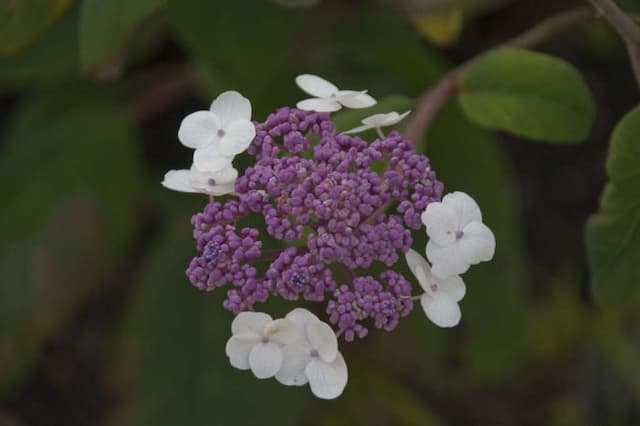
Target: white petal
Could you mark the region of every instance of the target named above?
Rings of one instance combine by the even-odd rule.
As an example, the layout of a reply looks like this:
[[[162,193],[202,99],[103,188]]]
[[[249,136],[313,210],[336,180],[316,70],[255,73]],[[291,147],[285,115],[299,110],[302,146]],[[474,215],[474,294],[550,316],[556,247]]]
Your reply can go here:
[[[420,299],[423,308],[428,318],[435,324],[440,327],[452,327],[457,325],[461,318],[461,312],[459,306],[448,294],[441,292],[436,292],[433,297],[427,294],[423,294]]]
[[[393,112],[379,114],[375,114],[366,118],[362,120],[362,123],[371,127],[376,128],[395,125],[408,115],[412,111],[408,111],[402,114],[392,111]]]
[[[373,128],[385,126],[389,116],[393,114],[398,115],[394,112],[389,113],[375,114],[365,118],[362,121],[363,124],[368,125]]]
[[[259,337],[263,336],[264,327],[273,320],[268,314],[259,312],[246,311],[244,312],[240,312],[234,319],[231,325],[232,334],[237,337],[253,337],[257,336]]]
[[[291,344],[298,338],[299,334],[297,327],[293,322],[287,319],[277,319],[267,324],[264,329],[264,335],[269,338],[270,341],[283,345]]]
[[[459,220],[455,210],[450,207],[438,202],[434,202],[429,204],[421,216],[421,220],[426,227],[427,234],[432,241],[442,246],[448,246],[456,241],[456,232],[461,229],[459,225]]]
[[[410,270],[418,280],[421,287],[426,291],[430,287],[431,283],[431,269],[428,263],[425,258],[416,251],[412,249],[410,249],[405,253],[405,257]]]
[[[220,121],[216,115],[208,111],[198,111],[187,115],[182,121],[178,133],[178,137],[181,143],[186,146],[195,149],[204,147],[214,140],[218,131],[221,127]]]
[[[472,222],[463,229],[463,236],[452,244],[445,247],[439,245],[430,240],[427,246],[427,256],[432,265],[432,271],[434,275],[445,277],[455,275],[459,275],[467,271],[470,265],[476,264],[482,261],[488,261],[493,257],[495,249],[495,237],[489,228],[485,225],[479,222]]]
[[[467,194],[463,192],[457,191],[444,196],[442,200],[443,204],[455,210],[459,220],[459,226],[462,228],[472,222],[482,222],[482,217],[480,209],[478,205],[473,198],[472,198]]]
[[[410,111],[406,111],[405,113],[399,114],[395,112],[388,114],[385,120],[384,126],[391,126],[396,124],[403,120],[406,117],[412,112]]]
[[[472,264],[476,264],[483,261],[488,261],[493,258],[495,250],[495,237],[493,233],[485,224],[478,222],[472,222],[463,228],[464,236],[459,240],[460,250],[464,255],[465,260]]]
[[[214,172],[211,177],[216,181],[216,184],[224,184],[235,183],[238,176],[238,171],[230,164],[223,169],[217,172]]]
[[[190,185],[200,192],[212,195],[222,195],[234,192],[235,188],[235,183],[238,173],[239,172],[230,165],[219,172],[201,172],[193,165],[190,171]]]
[[[447,278],[440,278],[436,276],[433,276],[433,281],[437,283],[438,287],[437,291],[446,293],[453,301],[458,302],[463,299],[466,292],[466,287],[462,278],[458,275],[454,275]]]
[[[427,259],[431,262],[431,269],[433,274],[439,277],[448,277],[461,274],[467,271],[470,265],[470,263],[466,261],[465,257],[459,249],[459,242],[458,242],[446,247],[441,246],[431,241],[429,241],[426,248]]]
[[[287,345],[282,348],[283,360],[280,370],[276,373],[275,378],[281,383],[285,385],[291,385],[298,386],[306,384],[308,381],[305,371],[306,366],[312,359],[309,354],[311,349],[309,346],[302,343],[296,343]]]
[[[301,110],[309,111],[324,112],[332,112],[337,111],[341,109],[341,104],[336,101],[326,99],[316,98],[309,98],[301,101],[297,103],[296,107]]]
[[[308,310],[303,308],[295,308],[286,315],[286,318],[296,324],[302,329],[306,329],[307,325],[318,322],[321,322],[317,316]]]
[[[255,137],[255,127],[253,123],[245,120],[231,122],[229,126],[225,128],[225,135],[219,143],[219,152],[224,156],[230,157],[239,154],[247,149]]]
[[[296,77],[295,82],[305,92],[315,97],[324,98],[328,98],[337,93],[338,89],[335,85],[324,79],[318,76],[309,74],[304,74]]]
[[[250,368],[249,361],[249,355],[254,346],[259,343],[259,336],[252,339],[243,339],[233,336],[227,342],[225,350],[226,354],[229,358],[231,365],[236,368],[243,370],[246,370]]]
[[[210,111],[216,114],[220,120],[222,128],[226,130],[231,123],[238,120],[249,121],[252,113],[250,101],[239,93],[235,91],[226,91],[218,96],[213,102],[210,108]]]
[[[227,184],[215,185],[213,186],[207,190],[207,193],[213,196],[220,196],[229,194],[233,194],[235,191],[235,183],[229,183],[231,184]]]
[[[233,156],[225,156],[220,153],[219,148],[219,144],[212,144],[205,148],[198,149],[194,152],[193,161],[193,165],[199,170],[205,172],[217,172],[222,170],[226,167],[231,164],[233,160]]]
[[[311,390],[316,397],[324,399],[333,399],[341,395],[348,381],[348,372],[346,364],[342,356],[339,352],[335,359],[331,364],[317,358],[313,359],[308,364],[305,370],[310,386]]]
[[[366,125],[362,125],[349,130],[342,133],[349,134],[359,133],[373,128],[376,126],[374,126]]]
[[[327,362],[332,362],[336,357],[338,350],[337,337],[331,328],[325,322],[316,322],[306,326],[306,336],[312,348],[317,351],[321,359]]]
[[[340,91],[337,98],[338,102],[345,106],[349,108],[354,108],[354,109],[371,107],[377,103],[375,99],[366,93],[364,92]]]
[[[273,377],[281,368],[283,360],[283,354],[280,346],[274,343],[257,343],[252,349],[249,355],[249,364],[252,371],[257,378],[262,379]]]
[[[190,193],[196,193],[200,191],[192,186],[190,180],[190,170],[169,170],[165,175],[164,180],[160,183],[165,187],[172,190]]]

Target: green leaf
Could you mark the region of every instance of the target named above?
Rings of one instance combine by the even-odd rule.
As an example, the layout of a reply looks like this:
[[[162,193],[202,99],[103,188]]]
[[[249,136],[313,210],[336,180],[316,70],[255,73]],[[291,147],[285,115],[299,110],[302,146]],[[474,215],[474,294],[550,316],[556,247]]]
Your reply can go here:
[[[600,303],[616,305],[637,305],[640,301],[640,225],[640,144],[640,105],[630,112],[618,123],[611,137],[610,151],[606,167],[609,179],[600,201],[600,211],[588,220],[586,233],[588,254],[591,271],[591,282],[595,297]]]
[[[56,0],[50,1],[28,0],[22,1],[14,1],[4,2],[0,7],[0,38],[0,57],[13,54],[34,40],[50,25],[61,16],[70,4],[71,0]]]
[[[298,424],[301,399],[311,395],[308,387],[284,387],[274,380],[258,380],[248,371],[240,371],[231,366],[225,353],[225,344],[230,335],[230,327],[233,316],[222,307],[222,299],[227,291],[221,288],[212,293],[200,292],[191,286],[184,272],[196,249],[188,216],[183,216],[169,224],[167,231],[156,243],[141,268],[137,287],[122,328],[124,332],[120,341],[117,361],[113,366],[111,385],[127,395],[112,424],[141,426],[146,425],[162,426],[189,425],[253,425],[264,424],[293,425]]]
[[[463,110],[471,120],[488,128],[507,131],[516,135],[536,140],[555,142],[578,142],[587,137],[594,119],[595,105],[587,85],[577,70],[565,61],[547,55],[514,48],[503,48],[488,53],[478,58],[462,71],[459,80],[459,100]]]
[[[44,342],[61,329],[80,303],[102,283],[115,265],[123,259],[135,230],[135,204],[140,191],[134,142],[135,135],[124,114],[105,91],[76,83],[75,88],[65,87],[38,95],[18,106],[4,136],[5,143],[0,161],[0,192],[4,195],[0,208],[0,274],[3,278],[0,288],[0,311],[4,317],[0,324],[0,348],[10,355],[0,371],[0,390],[19,379],[36,358]]]
[[[80,53],[80,63],[85,67],[97,65],[111,58],[125,47],[125,42],[139,23],[164,5],[167,0],[83,0],[79,25]]]

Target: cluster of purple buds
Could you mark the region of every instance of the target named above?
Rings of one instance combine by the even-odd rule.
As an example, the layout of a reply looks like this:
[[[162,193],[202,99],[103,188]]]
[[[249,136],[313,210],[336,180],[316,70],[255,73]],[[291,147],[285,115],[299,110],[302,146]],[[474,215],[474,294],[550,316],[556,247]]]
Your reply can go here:
[[[309,384],[312,394],[323,399],[337,398],[348,383],[348,368],[337,344],[340,336],[349,342],[367,336],[370,327],[393,331],[419,300],[426,316],[439,327],[455,327],[461,320],[460,302],[467,291],[461,275],[477,264],[493,258],[496,238],[483,221],[479,205],[466,193],[456,192],[443,196],[443,188],[425,155],[417,153],[414,144],[393,130],[386,136],[381,128],[395,125],[411,112],[375,114],[362,120],[362,126],[340,133],[328,114],[343,107],[366,108],[377,103],[366,91],[340,90],[333,84],[315,75],[305,74],[295,78],[299,87],[313,97],[298,102],[295,108],[282,107],[261,123],[251,122],[251,102],[236,91],[222,92],[207,111],[196,111],[184,118],[177,136],[184,145],[195,150],[191,168],[168,171],[162,184],[169,189],[210,195],[210,202],[192,218],[197,252],[186,272],[193,286],[204,291],[228,287],[224,307],[235,314],[225,351],[233,368],[250,371],[260,379],[274,378],[287,387]],[[308,310],[297,306],[282,318],[274,319],[254,306],[274,298],[322,303],[330,326]],[[424,228],[429,239],[425,251],[427,259],[412,248],[412,230]],[[235,156],[245,151],[256,160],[241,174],[232,165]],[[402,256],[422,291],[414,296],[411,283],[400,273],[398,262]],[[352,134],[375,129],[379,137],[370,142]],[[216,201],[213,197],[230,196],[224,201]]]
[[[270,115],[264,123],[255,123],[255,136],[246,150],[256,160],[235,181],[235,198],[224,201],[212,201],[192,221],[198,254],[191,262],[187,274],[192,284],[202,290],[209,291],[225,285],[229,287],[224,307],[235,313],[254,309],[254,304],[265,302],[271,297],[324,303],[329,320],[348,341],[365,336],[369,325],[389,331],[396,327],[400,318],[409,314],[413,306],[411,284],[401,275],[392,269],[412,244],[411,230],[423,227],[420,216],[429,203],[441,201],[443,186],[437,179],[427,157],[416,152],[414,144],[395,131],[370,143],[357,136],[338,133],[328,113],[307,111],[285,107]],[[363,271],[377,264],[386,268],[377,278]]]

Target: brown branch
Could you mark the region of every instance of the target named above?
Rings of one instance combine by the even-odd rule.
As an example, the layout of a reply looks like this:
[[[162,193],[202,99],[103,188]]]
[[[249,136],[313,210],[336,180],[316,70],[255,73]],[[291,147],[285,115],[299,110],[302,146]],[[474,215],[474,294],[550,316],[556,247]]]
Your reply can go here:
[[[624,41],[629,55],[634,75],[639,86],[640,86],[640,29],[632,17],[620,9],[613,0],[589,0],[600,15],[606,19]]]
[[[415,141],[422,135],[438,113],[456,91],[457,81],[460,74],[475,58],[473,58],[450,71],[437,83],[420,96],[416,109],[409,122],[405,133],[407,138]],[[573,27],[578,24],[597,17],[589,8],[579,8],[563,12],[546,19],[527,31],[497,47],[534,47]]]
[[[140,122],[148,119],[158,114],[163,112],[174,104],[183,100],[190,96],[192,92],[193,80],[190,70],[186,65],[173,65],[157,70],[150,70],[139,79],[144,81],[145,89],[135,95],[128,105],[128,112],[130,117],[134,120]],[[150,79],[151,83],[147,83]]]

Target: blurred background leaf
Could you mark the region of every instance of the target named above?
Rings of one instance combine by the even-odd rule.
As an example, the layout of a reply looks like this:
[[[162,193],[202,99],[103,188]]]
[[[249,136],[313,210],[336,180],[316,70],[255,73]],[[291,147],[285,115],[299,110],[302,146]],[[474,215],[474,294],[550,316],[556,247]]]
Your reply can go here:
[[[165,4],[167,0],[82,0],[79,25],[80,55],[80,62],[82,67],[89,67],[97,65],[116,56],[123,56],[126,42],[131,37],[134,30],[145,18],[155,12]]]
[[[142,425],[211,424],[213,420],[219,426],[242,424],[268,424],[297,425],[304,395],[309,396],[307,388],[283,387],[273,379],[256,381],[251,372],[229,369],[224,347],[230,335],[231,314],[222,308],[223,291],[212,294],[201,293],[186,282],[184,270],[194,252],[194,244],[190,236],[191,227],[187,215],[172,220],[165,233],[158,238],[139,271],[139,282],[122,326],[122,339],[119,345],[120,360],[115,363],[110,383],[124,402],[112,419],[113,425]]]
[[[638,166],[640,162],[640,147],[637,142],[640,138],[640,107],[636,107],[624,117],[616,127],[611,138],[609,157],[607,161],[607,170],[609,181],[602,194],[600,212],[590,218],[587,227],[587,244],[592,274],[592,284],[595,297],[600,302],[607,304],[637,306],[640,300],[640,177]]]
[[[421,34],[429,41],[438,46],[448,46],[455,43],[458,39],[462,30],[464,23],[463,8],[457,1],[433,10],[428,10],[421,13],[417,12],[413,18],[414,24]]]
[[[0,160],[0,184],[4,202],[0,208],[0,229],[3,236],[0,246],[2,276],[16,277],[3,284],[0,310],[7,313],[0,325],[0,343],[12,354],[0,375],[0,387],[5,388],[20,375],[34,360],[43,343],[62,328],[69,317],[98,284],[102,284],[111,268],[121,259],[136,227],[135,214],[136,199],[140,193],[140,165],[135,144],[136,136],[123,113],[107,90],[89,85],[78,85],[44,92],[26,100],[16,110],[5,133]]]
[[[0,57],[5,56],[17,51],[32,41],[39,36],[41,32],[62,15],[71,2],[71,0],[55,0],[49,1],[26,0],[22,1],[7,1],[0,7]]]

